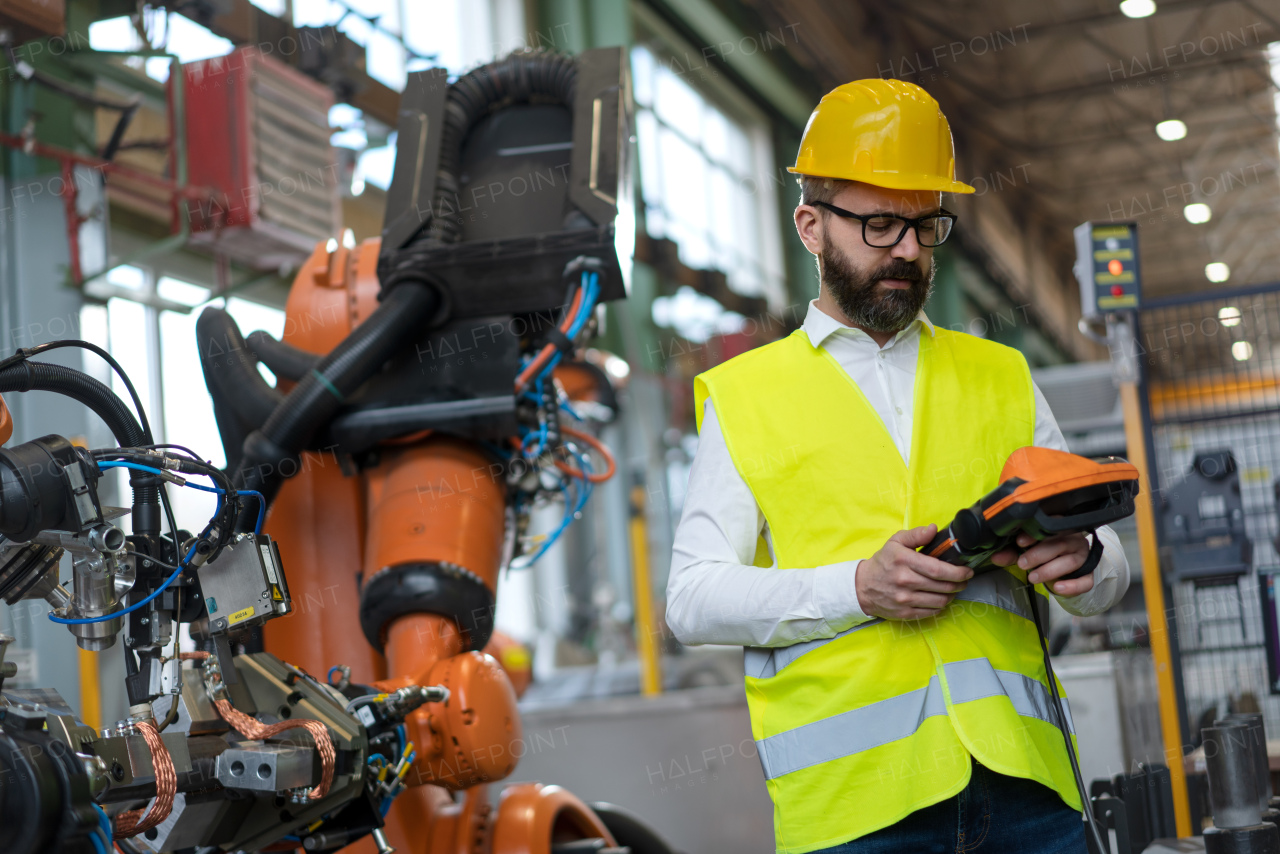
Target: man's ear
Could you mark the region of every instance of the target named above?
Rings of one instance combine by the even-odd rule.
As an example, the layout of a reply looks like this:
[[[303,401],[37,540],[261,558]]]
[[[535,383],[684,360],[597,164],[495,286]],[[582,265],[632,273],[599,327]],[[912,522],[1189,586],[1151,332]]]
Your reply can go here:
[[[815,256],[821,253],[824,243],[824,222],[820,211],[812,205],[801,204],[796,207],[793,217],[798,235],[808,251]]]

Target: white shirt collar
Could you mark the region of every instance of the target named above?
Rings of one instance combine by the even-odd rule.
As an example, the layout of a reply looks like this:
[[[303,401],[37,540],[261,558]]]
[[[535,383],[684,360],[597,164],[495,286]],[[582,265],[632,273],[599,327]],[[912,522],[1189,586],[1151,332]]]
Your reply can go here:
[[[817,306],[817,299],[810,301],[808,310],[802,326],[814,348],[821,346],[825,340],[833,334],[843,330],[847,335],[871,337],[856,327],[849,327],[827,314]],[[914,320],[891,340],[888,346],[907,335],[918,322],[932,336],[934,332],[934,326],[922,309]]]

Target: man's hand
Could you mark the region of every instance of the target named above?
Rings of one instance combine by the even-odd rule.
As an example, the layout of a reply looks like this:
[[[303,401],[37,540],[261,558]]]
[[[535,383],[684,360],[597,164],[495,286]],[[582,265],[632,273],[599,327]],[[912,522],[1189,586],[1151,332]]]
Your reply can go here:
[[[952,565],[915,550],[930,543],[937,531],[937,525],[930,525],[897,532],[871,558],[863,560],[857,567],[855,579],[856,594],[863,612],[870,615],[895,620],[921,619],[934,616],[949,604],[955,594],[961,591],[974,573],[968,567]]]
[[[1021,532],[1016,540],[1018,547],[1025,549],[1019,557],[1012,549],[1007,549],[992,556],[992,562],[1003,567],[1015,563],[1022,569],[1029,570],[1028,581],[1032,583],[1043,583],[1055,594],[1062,596],[1075,596],[1089,591],[1094,585],[1093,573],[1076,579],[1053,581],[1079,569],[1087,558],[1090,547],[1089,537],[1082,533],[1064,534],[1048,538],[1038,542],[1028,534]]]

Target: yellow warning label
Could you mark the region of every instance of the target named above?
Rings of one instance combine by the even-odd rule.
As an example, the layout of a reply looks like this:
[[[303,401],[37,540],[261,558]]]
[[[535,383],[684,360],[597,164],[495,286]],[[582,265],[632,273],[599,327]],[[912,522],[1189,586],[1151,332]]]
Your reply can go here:
[[[1097,300],[1098,307],[1105,309],[1128,308],[1137,306],[1137,298],[1135,294],[1127,294],[1117,297],[1103,296],[1099,296]]]
[[[1109,238],[1128,238],[1130,234],[1129,226],[1094,226],[1092,233],[1093,239],[1098,240]]]
[[[1108,273],[1095,273],[1095,282],[1099,285],[1122,284],[1132,283],[1135,280],[1133,271],[1125,271],[1117,275],[1113,275]]]
[[[1133,255],[1132,250],[1128,248],[1122,248],[1115,250],[1095,250],[1094,255],[1095,261],[1108,261],[1114,259],[1123,261],[1132,259]]]
[[[275,601],[283,601],[283,597],[279,587],[275,584],[271,584],[271,598]]]
[[[228,625],[234,625],[247,619],[253,616],[255,612],[254,606],[251,605],[230,615],[228,619]]]

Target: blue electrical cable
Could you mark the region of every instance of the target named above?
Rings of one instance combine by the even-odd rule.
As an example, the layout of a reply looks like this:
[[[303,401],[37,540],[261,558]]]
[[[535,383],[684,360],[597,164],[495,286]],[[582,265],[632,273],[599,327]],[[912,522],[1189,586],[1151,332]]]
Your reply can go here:
[[[69,619],[57,617],[51,612],[47,615],[50,621],[65,625],[79,625],[105,622],[131,613],[148,604],[164,592],[177,578],[188,565],[196,551],[201,538],[197,538],[186,555],[178,564],[170,575],[156,590],[140,601],[114,613],[89,618]],[[98,463],[100,469],[121,468],[129,468],[156,474],[163,474],[160,470],[152,467],[125,461],[110,461]],[[223,490],[188,483],[187,485],[206,491],[218,493],[220,509]]]
[[[98,463],[99,469],[124,468],[142,471],[162,476],[166,473],[154,467],[128,461],[104,461]],[[264,521],[266,505],[265,497],[259,491],[249,490],[237,490],[236,495],[257,497],[259,504],[259,508],[255,534],[261,533],[261,529]],[[225,490],[217,487],[211,487],[187,481],[181,485],[201,491],[215,493],[221,498]]]
[[[107,854],[112,850],[112,841],[114,834],[110,820],[103,809],[96,802],[94,806],[98,816],[99,831],[101,832],[103,846],[100,850]],[[93,838],[97,839],[96,834]]]
[[[599,287],[597,274],[584,274],[584,297],[578,314],[571,323],[570,328],[564,333],[566,338],[571,340],[579,334],[593,312],[598,295]],[[563,351],[558,351],[549,359],[538,377],[549,377],[552,371],[563,357]]]
[[[155,467],[128,461],[98,461],[98,469],[124,468],[146,472],[163,476],[166,473]]]
[[[577,487],[572,509],[570,509],[570,502],[566,493],[566,515],[556,530],[552,532],[525,566],[531,566],[544,555],[547,550],[555,543],[580,511],[584,508],[593,490],[593,484],[583,479],[579,484],[576,478],[572,483]],[[573,453],[581,470],[585,473],[593,471],[588,461],[581,455]],[[561,492],[567,493],[567,489],[562,487]]]
[[[258,515],[254,533],[260,534],[264,520],[266,504],[265,498],[260,492],[252,490],[237,490],[236,494],[242,496],[248,496],[257,497],[259,504]],[[198,490],[217,494],[221,500],[224,490],[216,487],[210,487],[199,484],[187,482],[182,485],[193,488]]]
[[[397,791],[392,796],[384,798],[379,807],[381,816],[385,818],[395,797],[400,793]],[[412,751],[409,755],[407,761],[409,765],[412,765],[416,759],[416,751]]]
[[[97,812],[100,826],[110,841],[113,836],[113,832],[111,822],[109,818],[101,806],[95,803],[94,805]]]
[[[65,625],[79,625],[105,622],[131,613],[150,603],[168,588],[185,568],[195,553],[199,541],[197,541],[163,584],[142,600],[119,611],[96,617],[72,619],[59,618],[50,612],[47,617],[53,622]]]
[[[558,539],[585,506],[591,494],[594,485],[585,479],[573,478],[569,485],[575,489],[571,500],[567,486],[558,490],[565,496],[566,514],[559,526],[549,535],[536,552],[523,566],[529,567],[539,560]],[[582,279],[583,298],[578,311],[564,335],[571,341],[581,332],[594,310],[599,294],[599,277],[597,273],[584,272]],[[535,377],[536,394],[532,399],[541,404],[542,394],[542,382],[551,378],[553,370],[564,354],[558,350]],[[546,443],[546,426],[544,422],[538,432],[538,453],[542,452]],[[588,460],[579,454],[573,453],[579,464],[579,470],[585,473],[592,470]],[[580,422],[581,417],[564,403],[558,406]],[[534,432],[526,429],[521,434],[522,444],[528,441],[528,436]],[[529,450],[525,452],[531,456],[537,456]]]

